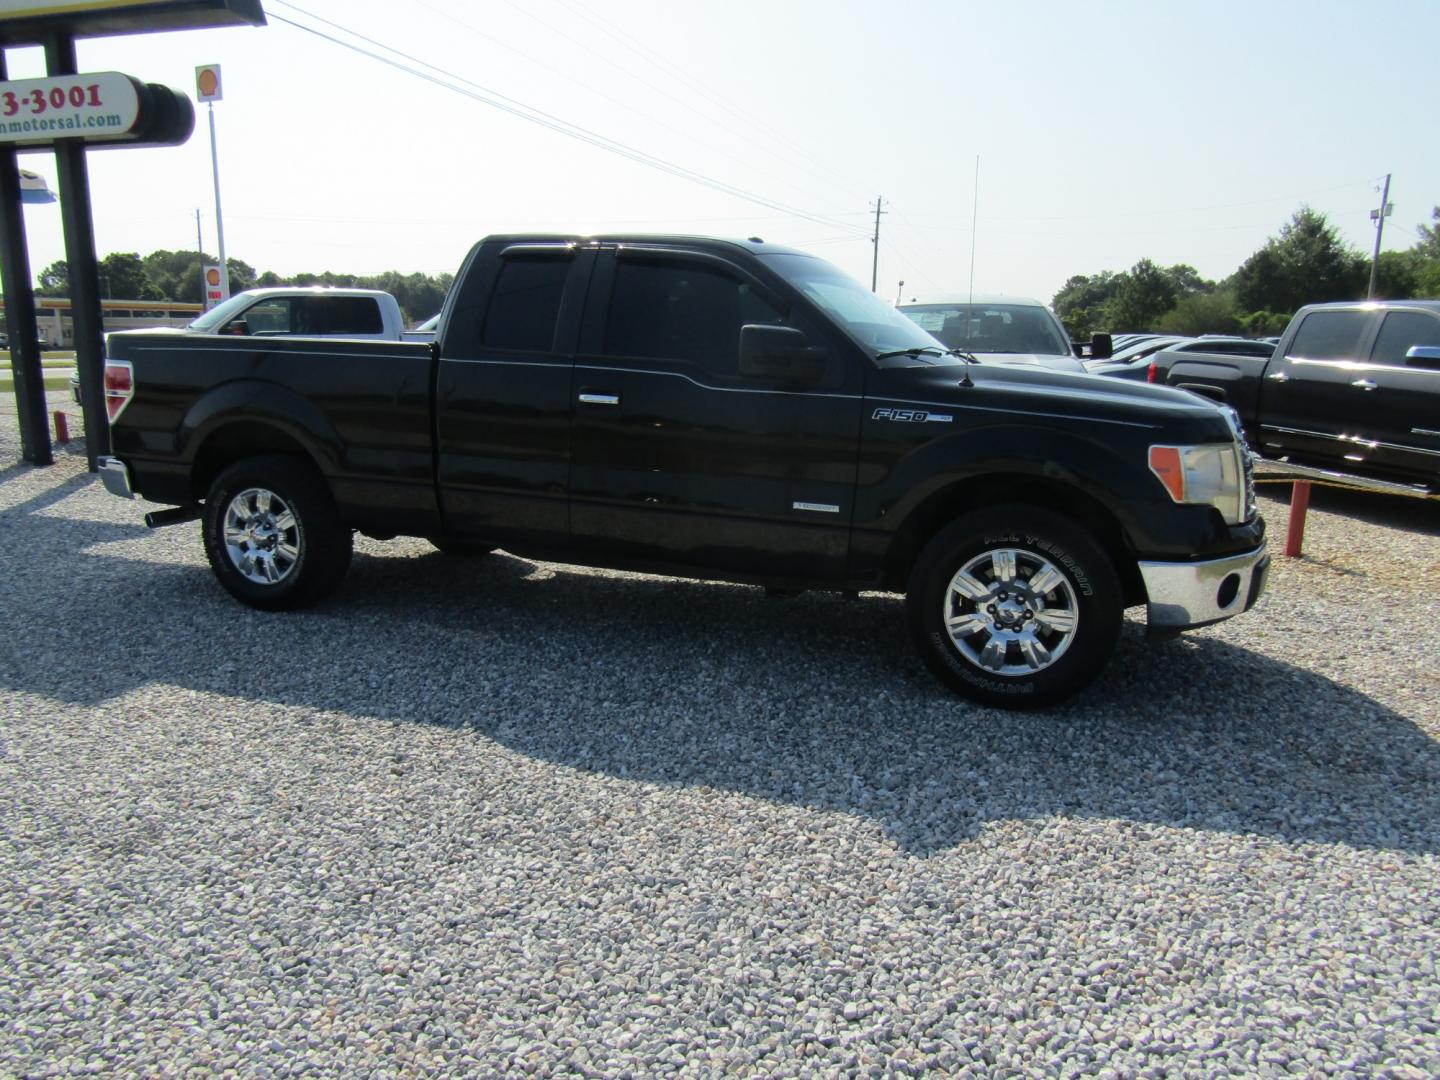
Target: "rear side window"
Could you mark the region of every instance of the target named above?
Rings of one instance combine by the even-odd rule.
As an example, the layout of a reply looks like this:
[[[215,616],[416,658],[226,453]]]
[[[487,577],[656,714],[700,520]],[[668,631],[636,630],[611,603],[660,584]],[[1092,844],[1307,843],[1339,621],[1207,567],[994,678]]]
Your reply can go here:
[[[1309,314],[1301,325],[1286,355],[1291,359],[1355,361],[1360,359],[1359,345],[1371,315],[1363,311],[1317,311]]]
[[[1379,364],[1403,366],[1414,363],[1408,360],[1405,354],[1413,346],[1440,347],[1440,320],[1417,312],[1392,312],[1386,315],[1372,354],[1372,362]],[[1428,364],[1419,364],[1414,366],[1433,366],[1433,361]]]
[[[306,297],[294,306],[294,333],[301,334],[342,336],[364,334],[378,334],[384,331],[378,303],[369,297]]]
[[[558,317],[571,261],[563,258],[511,256],[503,260],[490,301],[482,334],[482,345],[495,349],[545,352],[553,349]]]

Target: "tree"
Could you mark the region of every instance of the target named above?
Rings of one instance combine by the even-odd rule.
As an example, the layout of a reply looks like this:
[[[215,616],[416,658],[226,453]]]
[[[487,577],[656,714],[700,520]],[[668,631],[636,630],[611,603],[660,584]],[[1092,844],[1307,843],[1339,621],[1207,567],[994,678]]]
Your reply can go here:
[[[1215,283],[1201,277],[1194,267],[1187,264],[1177,264],[1168,268],[1164,272],[1174,286],[1177,296],[1182,299],[1188,296],[1211,292],[1216,289]]]
[[[1291,312],[1306,304],[1359,298],[1364,294],[1368,279],[1368,262],[1362,254],[1346,246],[1323,215],[1303,206],[1284,227],[1238,269],[1233,279],[1237,300],[1242,308],[1249,311]]]
[[[1094,330],[1101,326],[1105,306],[1114,295],[1119,283],[1119,276],[1106,270],[1095,276],[1077,275],[1070,277],[1052,299],[1051,306],[1073,339],[1079,340],[1088,339]]]
[[[219,259],[202,252],[160,250],[147,255],[142,260],[146,273],[165,299],[182,303],[202,303],[205,296],[200,274],[202,265],[218,264]],[[257,276],[255,269],[242,260],[230,258],[228,263],[231,294],[256,286]]]
[[[1417,227],[1417,233],[1420,239],[1416,246],[1413,250],[1420,252],[1423,257],[1440,259],[1440,206],[1435,206],[1432,212],[1432,220],[1434,224],[1428,226],[1423,224]]]
[[[1209,292],[1196,292],[1181,298],[1174,308],[1156,321],[1155,328],[1159,332],[1188,336],[1197,336],[1208,333],[1233,334],[1241,331],[1241,315],[1233,290],[1220,289]]]
[[[1178,296],[1177,288],[1172,277],[1149,259],[1142,259],[1120,278],[1119,288],[1107,305],[1111,328],[1123,331],[1147,329],[1175,306]]]
[[[44,269],[37,277],[37,294],[42,296],[59,297],[67,297],[69,293],[69,278],[68,263],[60,259]]]
[[[98,262],[98,271],[102,298],[120,300],[164,300],[168,298],[149,279],[145,266],[138,253],[113,253]]]

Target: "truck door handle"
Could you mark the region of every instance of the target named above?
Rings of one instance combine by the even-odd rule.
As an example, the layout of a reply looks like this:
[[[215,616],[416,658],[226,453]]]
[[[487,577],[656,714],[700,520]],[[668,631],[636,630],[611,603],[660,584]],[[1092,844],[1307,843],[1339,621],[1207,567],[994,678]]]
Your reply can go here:
[[[578,396],[579,403],[597,405],[618,406],[620,402],[620,395],[587,391],[582,391]]]
[[[1377,389],[1377,384],[1373,381],[1364,378],[1353,381],[1351,385],[1366,391],[1372,391]]]
[[[1267,376],[1267,379],[1278,382],[1285,382],[1290,380],[1291,376],[1285,371],[1278,371]]]

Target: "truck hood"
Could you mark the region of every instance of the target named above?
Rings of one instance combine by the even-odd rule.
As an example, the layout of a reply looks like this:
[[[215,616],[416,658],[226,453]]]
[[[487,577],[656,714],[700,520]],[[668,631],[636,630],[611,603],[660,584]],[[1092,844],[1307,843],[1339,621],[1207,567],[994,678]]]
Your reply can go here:
[[[947,407],[968,411],[979,410],[1026,418],[1027,423],[1046,416],[1067,426],[1081,421],[1161,429],[1177,441],[1215,441],[1231,439],[1230,427],[1221,406],[1182,389],[1055,370],[1043,366],[983,363],[974,365],[914,366],[874,372],[867,388],[867,400]]]
[[[1068,354],[975,353],[976,358],[983,364],[1028,367],[1040,367],[1061,372],[1083,373],[1085,369],[1080,359]]]

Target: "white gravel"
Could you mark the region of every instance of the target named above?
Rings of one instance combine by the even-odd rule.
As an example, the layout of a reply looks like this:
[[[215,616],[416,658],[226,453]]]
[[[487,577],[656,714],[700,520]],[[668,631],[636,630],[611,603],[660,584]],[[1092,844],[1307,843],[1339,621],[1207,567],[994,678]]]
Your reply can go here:
[[[108,497],[73,449],[48,470],[17,467],[13,396],[0,414],[0,1076],[147,1075],[821,1076],[950,1074],[1063,1076],[1440,1075],[1440,706],[1440,507],[1317,491],[1304,561],[1277,560],[1271,593],[1252,614],[1157,647],[1130,622],[1111,668],[1081,701],[1046,715],[1004,715],[949,696],[911,654],[897,597],[767,599],[756,589],[559,567],[508,557],[452,561],[418,541],[364,542],[337,597],[311,612],[270,617],[237,606],[209,577],[194,524],[147,533],[138,505]],[[1277,544],[1285,508],[1266,500]]]

